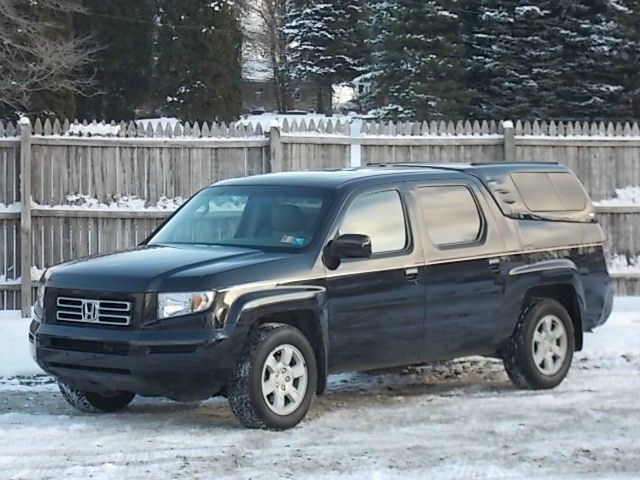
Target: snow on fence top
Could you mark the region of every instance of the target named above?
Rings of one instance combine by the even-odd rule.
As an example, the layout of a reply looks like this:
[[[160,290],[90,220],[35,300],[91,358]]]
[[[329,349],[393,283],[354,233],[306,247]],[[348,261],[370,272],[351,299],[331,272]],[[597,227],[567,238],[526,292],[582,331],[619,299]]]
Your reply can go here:
[[[65,119],[61,124],[60,119],[52,119],[46,118],[43,123],[38,117],[33,124],[33,134],[44,136],[91,137],[151,138],[208,138],[212,137],[219,138],[236,138],[263,137],[264,133],[259,125],[255,127],[249,125],[245,126],[232,123],[187,122],[183,124],[173,119],[146,119],[135,121],[117,123],[113,121],[109,123],[95,121],[90,122],[86,121],[80,122],[76,120],[72,123]]]
[[[143,119],[127,122],[72,121],[47,118],[43,121],[38,117],[33,124],[33,134],[44,136],[152,138],[231,138],[264,137],[265,127],[258,122],[241,121],[228,123],[188,122],[183,123],[173,118]],[[390,122],[382,121],[362,121],[361,136],[487,136],[504,134],[502,121],[461,120],[459,121]],[[562,137],[605,137],[640,138],[640,125],[636,122],[585,122],[525,121],[517,120],[514,125],[515,136]],[[294,119],[285,118],[280,126],[282,133],[295,134],[308,134],[349,135],[350,122],[342,118],[329,117],[325,119],[310,115]],[[15,137],[19,134],[19,126],[9,122],[0,122],[0,138]]]
[[[44,136],[89,137],[160,138],[241,138],[264,137],[266,128],[258,122],[241,121],[228,123],[188,122],[183,123],[174,118],[143,119],[127,122],[72,121],[47,118],[43,120],[38,117],[33,124],[33,134]],[[504,135],[503,121],[472,120],[440,121],[433,120],[429,122],[410,122],[362,121],[361,136],[479,136]],[[636,122],[585,122],[525,121],[517,120],[514,125],[514,135],[525,137],[573,137],[640,138],[640,125]],[[306,134],[349,135],[350,119],[331,117],[317,119],[318,115],[310,115],[291,120],[285,117],[280,126],[282,133],[302,135]],[[0,138],[18,137],[21,127],[11,122],[0,122]]]
[[[502,135],[504,131],[504,126],[507,122],[462,120],[455,122],[451,121],[397,122],[371,122],[363,123],[362,131],[363,135],[378,136],[469,136]],[[640,127],[638,123],[588,122],[523,121],[519,120],[515,122],[514,132],[516,136],[537,136],[560,137],[586,136],[593,137],[640,137]]]

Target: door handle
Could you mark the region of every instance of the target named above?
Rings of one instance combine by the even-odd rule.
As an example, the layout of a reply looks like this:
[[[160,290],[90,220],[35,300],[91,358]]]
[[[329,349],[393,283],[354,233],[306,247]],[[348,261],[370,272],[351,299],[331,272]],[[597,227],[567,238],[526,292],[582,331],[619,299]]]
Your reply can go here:
[[[409,268],[405,269],[405,274],[406,278],[410,281],[416,281],[418,280],[419,270],[417,267],[412,267],[414,268]]]
[[[491,258],[487,260],[491,271],[495,273],[500,273],[501,269],[500,266],[501,262],[500,258]]]

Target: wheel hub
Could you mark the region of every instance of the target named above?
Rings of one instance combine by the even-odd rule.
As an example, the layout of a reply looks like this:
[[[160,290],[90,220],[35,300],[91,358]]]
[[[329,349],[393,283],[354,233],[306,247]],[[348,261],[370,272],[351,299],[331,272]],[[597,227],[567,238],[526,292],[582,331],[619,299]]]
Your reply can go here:
[[[262,395],[269,409],[279,415],[288,415],[294,412],[304,400],[308,385],[308,371],[301,351],[292,345],[285,344],[275,348],[267,357],[262,372]]]
[[[568,349],[568,342],[567,333],[563,323],[556,315],[548,315],[541,318],[535,326],[532,342],[533,359],[537,369],[544,375],[551,376],[559,372],[562,368],[567,357]]]

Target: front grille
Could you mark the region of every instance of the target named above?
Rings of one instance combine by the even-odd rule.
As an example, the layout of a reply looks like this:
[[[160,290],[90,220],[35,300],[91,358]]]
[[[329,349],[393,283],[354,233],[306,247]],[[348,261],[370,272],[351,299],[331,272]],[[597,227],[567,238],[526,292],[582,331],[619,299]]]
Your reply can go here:
[[[61,296],[57,298],[56,307],[56,320],[62,322],[79,322],[96,324],[126,326],[131,323],[132,303],[128,301],[110,300],[101,300],[81,298],[65,297]]]

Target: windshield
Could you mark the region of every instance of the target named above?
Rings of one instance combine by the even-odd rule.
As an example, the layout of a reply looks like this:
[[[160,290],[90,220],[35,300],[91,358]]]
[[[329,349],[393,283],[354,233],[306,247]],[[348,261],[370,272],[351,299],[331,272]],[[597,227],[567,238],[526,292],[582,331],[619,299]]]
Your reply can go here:
[[[255,248],[286,250],[301,249],[310,244],[317,232],[322,218],[329,205],[331,191],[322,189],[278,186],[229,186],[206,188],[196,195],[178,212],[149,240],[148,244],[187,244],[237,246]]]

